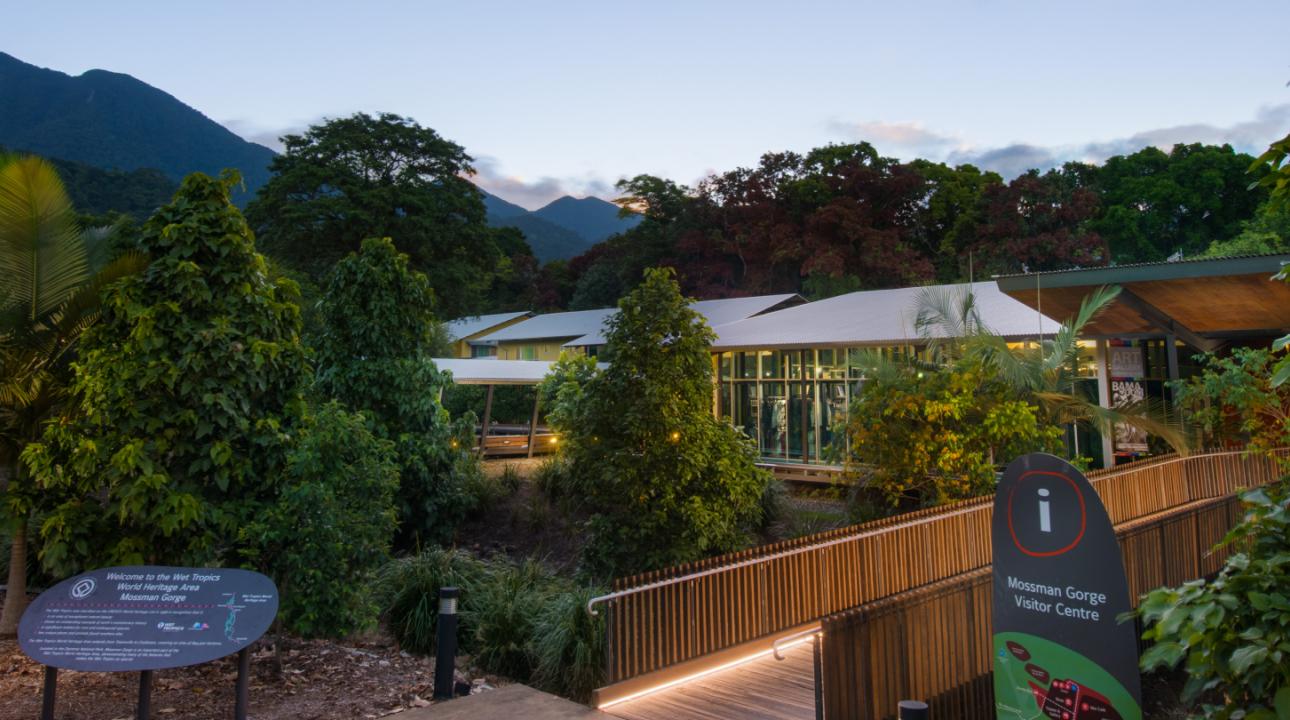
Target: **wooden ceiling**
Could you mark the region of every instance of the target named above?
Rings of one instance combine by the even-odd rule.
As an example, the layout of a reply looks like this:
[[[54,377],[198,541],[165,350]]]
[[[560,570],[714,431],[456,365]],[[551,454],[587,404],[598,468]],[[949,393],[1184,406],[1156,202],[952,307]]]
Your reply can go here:
[[[1267,271],[1255,274],[1227,275],[1134,281],[1117,283],[1180,325],[1198,334],[1220,336],[1227,334],[1266,330],[1280,332],[1290,329],[1290,285],[1271,278]],[[1062,287],[1043,287],[1043,276],[1027,276],[1024,281],[1028,283],[1038,282],[1040,288],[1015,288],[1023,278],[1014,278],[1004,290],[1006,294],[1056,320],[1064,322],[1075,316],[1083,298],[1096,290],[1099,285],[1077,285],[1064,282]],[[1161,328],[1142,316],[1130,303],[1118,299],[1086,328],[1084,335],[1110,337],[1126,335],[1161,333]]]

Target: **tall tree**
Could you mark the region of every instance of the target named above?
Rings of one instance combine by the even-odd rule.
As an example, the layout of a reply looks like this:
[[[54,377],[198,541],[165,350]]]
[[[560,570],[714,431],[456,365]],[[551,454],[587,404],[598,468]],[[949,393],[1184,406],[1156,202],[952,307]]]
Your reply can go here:
[[[101,287],[143,266],[143,257],[130,253],[106,265],[100,234],[78,228],[72,205],[53,166],[36,157],[0,157],[0,495],[4,500],[0,515],[8,518],[12,527],[8,585],[3,613],[0,617],[0,635],[13,635],[25,603],[28,516],[38,496],[19,457],[27,444],[38,439],[44,423],[62,408],[70,380],[70,359],[81,334],[97,320]]]
[[[300,322],[294,283],[270,280],[264,258],[256,253],[251,232],[228,196],[239,180],[233,171],[216,180],[198,172],[185,178],[173,201],[157,211],[142,229],[138,248],[153,259],[145,272],[112,285],[105,295],[103,319],[84,336],[75,368],[74,401],[68,421],[47,426],[41,443],[29,445],[23,456],[39,486],[45,519],[41,529],[42,563],[52,571],[64,575],[95,565],[158,562],[201,564],[230,558],[238,551],[237,532],[272,502],[299,409],[299,388],[307,370],[299,333]]]
[[[441,311],[450,318],[482,309],[503,255],[487,222],[482,195],[467,178],[474,170],[464,148],[410,119],[387,113],[375,116],[360,113],[311,127],[304,134],[283,137],[285,150],[269,167],[274,174],[247,209],[247,217],[268,253],[320,280],[344,256],[358,250],[364,238],[392,236],[440,292]]]
[[[365,414],[375,435],[393,442],[401,479],[399,493],[400,517],[399,545],[407,549],[423,542],[447,542],[467,506],[463,480],[477,461],[467,450],[468,443],[455,442],[449,418],[439,401],[437,390],[448,382],[431,359],[434,296],[425,275],[410,269],[409,259],[387,238],[364,240],[360,251],[343,259],[331,272],[321,306],[322,334],[314,344],[317,349],[316,391]]]
[[[1242,222],[1250,219],[1268,194],[1262,187],[1251,188],[1251,178],[1246,172],[1254,159],[1226,145],[1178,144],[1167,153],[1151,146],[1130,155],[1110,157],[1096,172],[1094,182],[1104,210],[1091,227],[1107,240],[1113,261],[1120,263],[1162,260],[1179,251],[1188,258],[1203,253],[1213,241],[1229,239],[1240,232]]]
[[[994,184],[985,188],[982,196],[983,210],[981,223],[976,226],[973,239],[968,247],[976,277],[988,277],[990,273],[1030,272],[1107,264],[1108,256],[1104,241],[1091,227],[1099,212],[1099,199],[1096,192],[1082,185],[1078,178],[1078,167],[1068,166],[1041,174],[1033,171],[1020,175],[1007,184]]]
[[[559,402],[571,472],[594,515],[590,523],[591,537],[584,558],[587,569],[598,575],[612,575],[675,564],[738,548],[761,516],[760,501],[769,477],[754,466],[755,449],[736,429],[712,415],[711,361],[707,350],[714,334],[681,294],[671,270],[648,270],[643,283],[621,300],[619,313],[609,321],[606,352],[610,367],[586,381],[577,400],[562,393]]]

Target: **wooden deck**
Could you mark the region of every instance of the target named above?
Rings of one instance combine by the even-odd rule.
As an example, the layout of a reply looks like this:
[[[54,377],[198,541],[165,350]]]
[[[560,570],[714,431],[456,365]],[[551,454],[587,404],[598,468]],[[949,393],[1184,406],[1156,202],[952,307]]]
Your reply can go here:
[[[783,651],[784,660],[780,661],[768,654],[738,665],[605,708],[601,711],[625,720],[815,720],[812,644],[807,642]]]

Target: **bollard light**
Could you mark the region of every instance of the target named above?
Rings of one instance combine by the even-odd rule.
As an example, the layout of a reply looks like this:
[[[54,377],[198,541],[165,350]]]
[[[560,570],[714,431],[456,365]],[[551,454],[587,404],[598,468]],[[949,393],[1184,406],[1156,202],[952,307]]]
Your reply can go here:
[[[439,593],[439,609],[436,633],[436,661],[433,696],[435,700],[443,700],[452,699],[454,692],[455,656],[457,648],[457,609],[459,593],[457,587],[442,587]]]
[[[929,716],[929,710],[928,706],[925,702],[910,700],[899,701],[899,720],[928,720]]]

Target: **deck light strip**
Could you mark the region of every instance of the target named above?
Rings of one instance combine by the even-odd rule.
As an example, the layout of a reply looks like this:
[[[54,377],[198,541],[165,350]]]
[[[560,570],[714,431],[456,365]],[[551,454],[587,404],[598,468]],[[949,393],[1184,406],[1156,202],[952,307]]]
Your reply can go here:
[[[784,651],[805,643],[811,640],[812,636],[821,632],[817,629],[807,636],[781,646],[768,648],[704,670],[698,671],[689,675],[652,686],[625,696],[597,706],[601,710],[651,694],[705,677],[760,658],[778,651]]]

